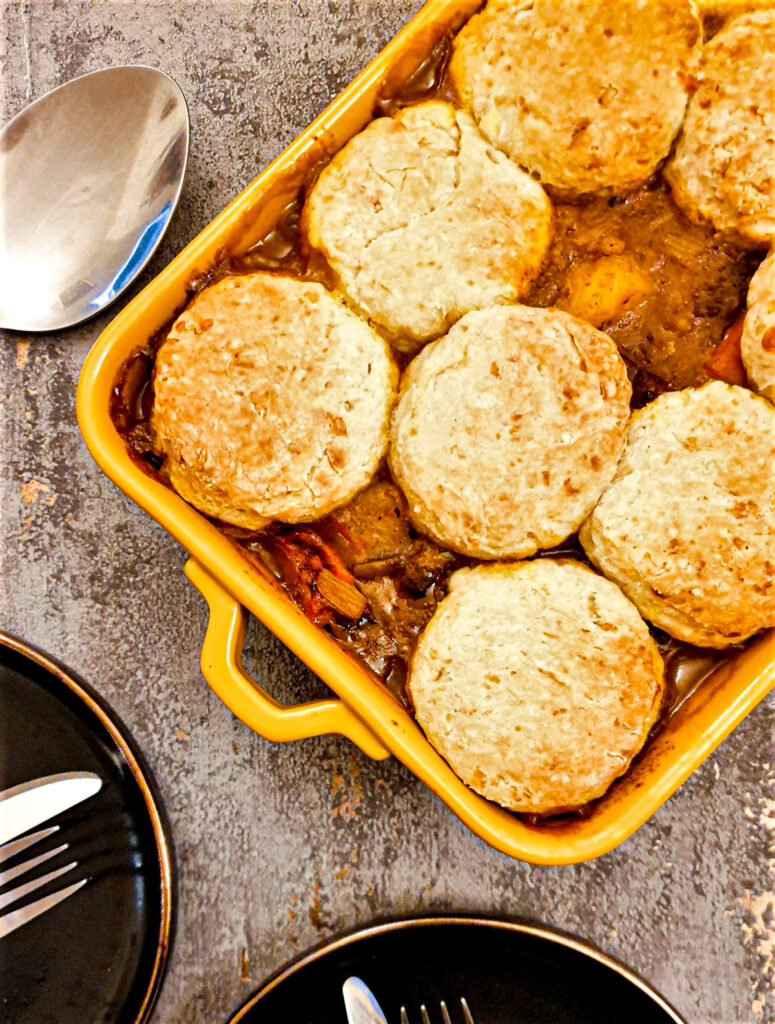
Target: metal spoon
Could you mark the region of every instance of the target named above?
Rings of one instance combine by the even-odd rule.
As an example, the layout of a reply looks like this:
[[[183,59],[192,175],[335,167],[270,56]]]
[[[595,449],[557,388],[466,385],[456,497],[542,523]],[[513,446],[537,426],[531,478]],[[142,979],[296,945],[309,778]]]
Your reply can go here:
[[[0,133],[0,326],[16,330],[47,331],[71,326],[92,317],[120,295],[143,269],[161,240],[180,195],[188,156],[189,122],[185,100],[178,86],[162,72],[145,66],[123,66],[86,74],[52,91],[25,108]]]

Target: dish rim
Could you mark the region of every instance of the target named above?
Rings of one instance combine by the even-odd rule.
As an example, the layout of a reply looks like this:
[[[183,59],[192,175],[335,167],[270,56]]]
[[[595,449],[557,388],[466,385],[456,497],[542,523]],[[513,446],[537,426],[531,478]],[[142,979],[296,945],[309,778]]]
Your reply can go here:
[[[109,414],[111,392],[123,362],[181,309],[193,283],[239,240],[261,237],[276,223],[287,199],[298,191],[300,169],[337,149],[371,119],[374,101],[391,78],[415,68],[442,35],[456,30],[480,5],[479,0],[429,0],[380,53],[291,144],[136,296],[101,334],[85,361],[78,384],[77,413],[82,435],[97,464],[115,484],[173,536],[234,600],[248,609],[331,688],[384,746],[430,787],[476,835],[505,854],[535,863],[556,865],[576,863],[602,855],[622,843],[653,814],[775,684],[775,630],[763,635],[738,658],[726,663],[692,695],[659,734],[650,739],[642,758],[598,801],[590,815],[559,825],[531,825],[468,789],[432,747],[414,721],[372,673],[319,627],[260,573],[226,536],[168,487],[151,477],[133,462]],[[649,760],[656,761],[660,771],[644,772]],[[216,670],[203,662],[203,675]],[[673,742],[679,733],[686,742]]]

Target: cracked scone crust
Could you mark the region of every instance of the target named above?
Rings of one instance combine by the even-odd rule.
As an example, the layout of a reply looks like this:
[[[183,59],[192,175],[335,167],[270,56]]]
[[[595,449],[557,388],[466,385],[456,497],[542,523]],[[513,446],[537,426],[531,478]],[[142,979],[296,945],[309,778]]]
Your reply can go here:
[[[724,647],[738,643],[775,622],[775,528],[773,510],[775,479],[775,410],[768,402],[744,388],[713,381],[700,388],[667,393],[632,415],[625,451],[613,482],[579,533],[588,557],[629,596],[645,618],[678,639],[706,647]]]
[[[273,520],[296,522],[313,520],[349,500],[368,483],[383,456],[387,441],[389,415],[397,385],[397,372],[386,342],[318,284],[267,274],[227,277],[198,294],[173,325],[157,356],[151,425],[156,445],[166,456],[171,485],[187,501],[210,516],[247,529],[259,529]]]
[[[467,314],[442,338],[425,347],[405,372],[391,427],[389,462],[392,474],[408,499],[410,516],[417,527],[448,548],[482,559],[526,556],[559,543],[578,528],[612,478],[624,443],[631,391],[624,364],[611,338],[565,312],[520,306],[497,306]]]
[[[485,141],[468,114],[438,100],[401,110],[397,116],[377,118],[339,152],[321,174],[304,205],[303,226],[310,244],[324,253],[347,295],[361,310],[395,336],[397,347],[410,350],[444,331],[465,312],[497,302],[511,302],[524,295],[540,267],[550,240],[551,206],[541,186]]]
[[[747,300],[747,307],[741,339],[741,353],[749,381],[756,390],[771,401],[775,401],[775,249],[768,254],[751,279]]]
[[[674,154],[665,166],[665,176],[680,207],[696,220],[709,220],[717,230],[754,246],[768,246],[775,238],[775,55],[775,9],[742,16],[728,23],[704,48],[698,75],[699,84],[690,102]]]
[[[689,0],[491,0],[482,12],[471,18],[454,40],[450,70],[454,86],[467,108],[471,109],[485,137],[561,193],[631,190],[648,179],[669,151],[685,112],[687,77],[700,37],[700,23]]]
[[[707,19],[728,20],[746,13],[775,7],[775,0],[697,0],[697,6],[701,19]]]
[[[431,742],[465,783],[487,798],[515,811],[543,814],[572,809],[602,795],[626,769],[643,744],[660,711],[663,694],[663,663],[644,621],[617,587],[578,562],[546,559],[458,570],[450,579],[450,594],[442,601],[420,639],[410,668],[409,689],[418,721]]]

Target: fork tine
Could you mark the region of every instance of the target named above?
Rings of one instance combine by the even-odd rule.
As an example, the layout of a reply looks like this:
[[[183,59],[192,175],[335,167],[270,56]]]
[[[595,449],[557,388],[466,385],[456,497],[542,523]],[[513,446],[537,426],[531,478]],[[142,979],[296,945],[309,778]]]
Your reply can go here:
[[[10,904],[67,872],[78,865],[76,860],[45,875],[16,887],[16,888],[0,894],[0,909]]]
[[[35,857],[33,857],[3,872],[0,872],[0,887],[9,883],[14,879],[22,875],[69,848],[69,844],[66,843],[62,845]]]
[[[15,856],[41,840],[48,837],[58,831],[59,826],[55,825],[12,841],[0,846],[0,863]]]
[[[0,916],[0,938],[4,937],[19,927],[60,903],[81,888],[89,879],[82,880],[42,898],[15,911],[12,911]]]
[[[465,1024],[475,1024],[472,1014],[465,998],[461,997],[460,1002],[465,1022]],[[440,1001],[440,1008],[443,1020],[443,1024],[452,1024],[450,1013],[444,1000]],[[424,1003],[420,1008],[422,1024],[430,1024],[430,1020],[428,1012]],[[406,1009],[402,1005],[400,1013],[400,1024],[410,1024],[408,1015]]]

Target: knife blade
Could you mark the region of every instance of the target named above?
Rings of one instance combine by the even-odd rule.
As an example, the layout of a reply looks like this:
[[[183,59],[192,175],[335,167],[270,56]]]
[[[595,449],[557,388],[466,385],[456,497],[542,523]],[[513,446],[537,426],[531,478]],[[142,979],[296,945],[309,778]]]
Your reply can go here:
[[[95,773],[75,771],[37,778],[0,792],[0,846],[96,794],[102,788],[102,780]]]
[[[343,995],[349,1024],[387,1024],[386,1019],[375,997],[368,987],[360,978],[354,976],[347,979],[343,986]]]

